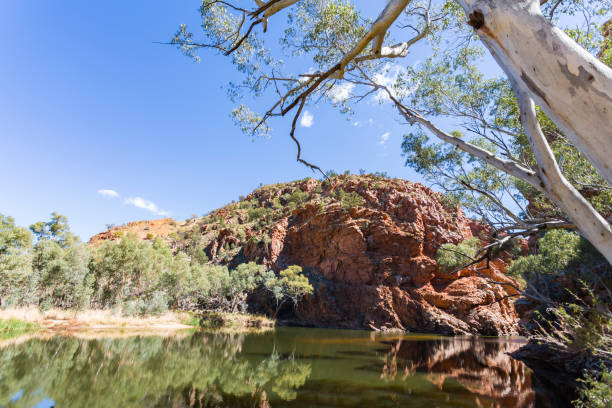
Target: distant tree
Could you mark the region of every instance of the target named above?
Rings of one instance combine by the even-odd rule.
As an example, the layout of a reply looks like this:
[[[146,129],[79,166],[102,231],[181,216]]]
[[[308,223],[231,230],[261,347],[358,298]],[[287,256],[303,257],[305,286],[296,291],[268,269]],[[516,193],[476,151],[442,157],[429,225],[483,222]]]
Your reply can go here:
[[[98,248],[92,259],[91,268],[95,278],[95,299],[101,307],[113,306],[120,303],[125,299],[136,296],[141,292],[144,277],[150,273],[154,259],[150,256],[152,251],[146,251],[151,244],[141,243],[134,234],[129,233],[121,239],[119,243],[108,241],[104,243]]]
[[[230,312],[243,311],[246,309],[246,299],[247,295],[260,285],[261,281],[266,269],[263,265],[258,265],[253,262],[237,265],[235,270],[230,271],[230,280],[227,293],[228,298],[230,302]]]
[[[58,243],[61,247],[65,247],[71,245],[79,239],[71,233],[67,217],[63,215],[53,212],[50,221],[46,222],[40,221],[33,224],[30,227],[37,240],[52,240]]]
[[[33,251],[33,268],[37,278],[38,287],[37,294],[39,306],[44,310],[52,307],[82,309],[88,307],[92,293],[93,278],[90,274],[88,267],[90,256],[87,248],[81,244],[75,244],[62,248],[58,242],[49,238],[42,238],[36,244]]]

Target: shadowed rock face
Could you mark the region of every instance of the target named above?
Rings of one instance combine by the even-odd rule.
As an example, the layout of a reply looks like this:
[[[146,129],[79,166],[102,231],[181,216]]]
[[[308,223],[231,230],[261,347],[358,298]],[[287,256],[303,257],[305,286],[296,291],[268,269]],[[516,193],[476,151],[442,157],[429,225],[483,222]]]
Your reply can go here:
[[[240,201],[213,212],[208,217],[188,221],[175,227],[176,234],[166,228],[162,236],[177,252],[183,249],[181,242],[169,238],[181,234],[201,237],[200,244],[212,263],[234,265],[254,260],[278,271],[290,265],[301,265],[308,274],[315,288],[315,294],[303,300],[295,314],[294,323],[322,327],[385,329],[399,328],[412,331],[457,334],[510,335],[518,332],[518,320],[510,298],[516,291],[509,285],[494,285],[471,269],[462,270],[450,276],[441,272],[435,260],[436,251],[444,243],[458,243],[474,235],[485,236],[488,229],[467,218],[460,208],[447,208],[441,203],[439,194],[422,185],[398,179],[389,179],[369,176],[340,176],[324,182],[310,179],[289,183],[262,187]],[[479,272],[498,282],[516,284],[512,279],[504,275],[504,262],[500,259]],[[266,311],[266,299],[251,297],[252,308],[261,311]],[[254,220],[255,209],[264,214],[260,220]],[[358,198],[352,202],[343,199],[343,194]],[[92,243],[107,238],[101,233]],[[130,231],[129,225],[114,233]]]

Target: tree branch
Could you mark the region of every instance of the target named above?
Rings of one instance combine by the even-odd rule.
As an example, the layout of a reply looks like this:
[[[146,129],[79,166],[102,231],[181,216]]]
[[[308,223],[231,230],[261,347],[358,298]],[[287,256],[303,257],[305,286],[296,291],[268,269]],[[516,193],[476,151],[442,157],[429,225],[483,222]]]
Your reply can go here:
[[[519,105],[522,123],[538,164],[538,173],[543,188],[547,194],[569,217],[575,224],[580,226],[580,230],[591,243],[612,263],[612,229],[609,224],[573,186],[566,179],[559,168],[552,151],[542,131],[537,119],[534,102],[527,91],[517,83],[512,80],[514,89]]]

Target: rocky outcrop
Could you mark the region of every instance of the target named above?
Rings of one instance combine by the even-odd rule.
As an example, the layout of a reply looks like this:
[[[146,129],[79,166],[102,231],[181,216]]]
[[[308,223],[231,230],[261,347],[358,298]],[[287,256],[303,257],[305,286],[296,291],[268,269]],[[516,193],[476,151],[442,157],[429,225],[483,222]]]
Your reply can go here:
[[[476,333],[490,335],[508,335],[517,333],[517,317],[509,295],[514,295],[516,282],[503,274],[503,264],[498,262],[477,274],[475,268],[463,270],[451,276],[445,276],[435,262],[435,252],[444,243],[458,243],[472,236],[471,223],[459,209],[445,209],[434,192],[422,185],[400,181],[372,189],[364,181],[350,180],[341,184],[344,192],[356,192],[365,199],[367,206],[344,208],[339,204],[330,205],[323,210],[315,203],[296,208],[290,217],[282,219],[271,228],[269,245],[259,251],[249,248],[245,251],[248,259],[262,259],[277,270],[292,264],[300,265],[309,272],[315,287],[315,294],[301,302],[296,313],[300,323],[320,327],[393,329],[450,334]],[[491,284],[493,280],[507,285]]]
[[[450,334],[512,335],[517,333],[518,319],[510,297],[515,294],[516,282],[504,274],[504,262],[500,260],[491,263],[488,269],[481,265],[449,275],[441,271],[435,260],[436,251],[444,243],[458,243],[468,238],[486,235],[487,228],[467,218],[460,208],[447,208],[442,204],[439,194],[422,185],[398,179],[388,179],[370,176],[339,176],[323,182],[312,179],[260,188],[238,203],[231,204],[188,227],[207,239],[201,245],[212,262],[232,265],[247,261],[262,263],[277,271],[294,264],[302,266],[315,288],[314,294],[304,299],[295,312],[295,323],[320,327],[359,328],[383,330],[393,329]],[[253,302],[260,306],[266,302],[256,298]]]

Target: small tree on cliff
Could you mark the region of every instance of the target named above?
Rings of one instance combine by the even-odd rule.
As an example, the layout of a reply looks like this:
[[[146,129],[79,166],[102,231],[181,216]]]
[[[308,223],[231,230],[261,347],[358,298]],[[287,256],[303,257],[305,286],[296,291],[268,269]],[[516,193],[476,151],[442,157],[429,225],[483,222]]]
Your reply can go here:
[[[301,157],[301,145],[295,135],[297,121],[307,105],[324,98],[348,111],[351,103],[374,93],[394,104],[402,118],[421,132],[425,130],[453,148],[442,159],[461,151],[471,156],[467,169],[482,168],[476,181],[490,181],[484,187],[465,175],[446,174],[474,197],[482,197],[486,206],[501,208],[498,212],[511,219],[514,224],[501,226],[502,230],[529,233],[547,228],[572,226],[579,229],[608,260],[612,262],[612,229],[609,223],[585,197],[591,197],[590,192],[576,187],[567,178],[550,143],[561,140],[590,166],[599,179],[592,186],[597,192],[610,191],[612,146],[612,70],[595,56],[605,44],[599,31],[603,17],[609,15],[611,2],[606,0],[389,0],[374,21],[363,18],[351,2],[336,0],[255,0],[251,7],[231,1],[203,0],[201,10],[204,39],[200,41],[183,24],[173,40],[186,55],[198,59],[197,50],[211,48],[230,56],[245,80],[230,87],[230,96],[237,99],[245,89],[258,96],[270,91],[276,98],[270,109],[260,115],[243,106],[237,107],[232,114],[245,132],[260,134],[269,132],[268,122],[271,117],[292,115],[291,137],[297,145],[297,160],[315,170],[321,170]],[[507,178],[520,181],[523,187],[541,194],[562,211],[556,217],[524,216],[510,212],[495,193],[506,190]],[[277,23],[280,12],[285,12],[288,21],[279,41],[288,55],[305,55],[311,58],[300,74],[287,73],[280,57],[265,47],[262,35],[270,24]],[[474,61],[485,46],[507,77],[494,83],[484,81]],[[416,43],[431,49],[431,57],[417,67],[405,67],[391,62],[407,56]],[[554,26],[560,15],[579,13],[588,17],[585,29],[562,30]],[[469,139],[456,132],[445,132],[431,120],[438,115],[456,118],[471,135]],[[509,130],[509,123],[495,121],[501,109],[513,109],[519,121]],[[454,79],[455,86],[450,94],[431,86],[444,74]],[[409,146],[420,150],[415,164],[428,153],[426,140],[421,139]],[[511,90],[509,98],[497,98],[492,107],[485,98],[491,93]],[[429,160],[427,170],[443,170],[444,161]],[[391,35],[399,35],[401,40],[393,43]],[[309,70],[314,64],[319,71]]]

